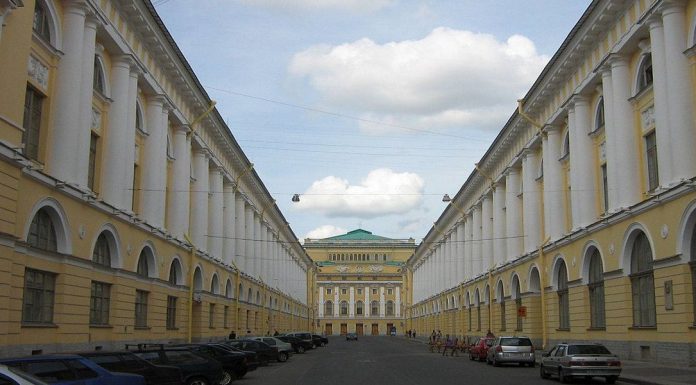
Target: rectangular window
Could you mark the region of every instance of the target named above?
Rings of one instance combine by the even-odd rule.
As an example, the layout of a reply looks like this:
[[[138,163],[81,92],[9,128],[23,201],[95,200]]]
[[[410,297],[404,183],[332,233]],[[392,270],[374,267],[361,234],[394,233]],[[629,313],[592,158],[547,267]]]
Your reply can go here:
[[[388,295],[392,295],[393,293],[393,289],[389,288],[391,289],[386,290],[388,291]]]
[[[357,294],[362,294],[362,289],[357,289]]]
[[[653,132],[645,136],[646,152],[647,163],[648,173],[648,190],[651,192],[657,188],[659,184],[658,166],[657,149],[656,138],[654,130]]]
[[[97,149],[97,145],[99,137],[95,133],[91,133],[89,154],[88,175],[88,186],[93,192],[95,189],[95,177],[96,169]]]
[[[210,304],[209,307],[209,328],[214,328],[215,326],[215,304]]]
[[[516,321],[517,325],[516,327],[516,331],[522,331],[523,329],[523,318],[521,317],[520,310],[519,310],[522,306],[522,299],[518,297],[515,301],[516,307],[517,316]]]
[[[177,297],[171,296],[167,296],[167,308],[166,325],[167,329],[176,329],[176,319],[177,301]]]
[[[377,293],[377,289],[373,289],[372,292],[373,295],[376,295]]]
[[[53,311],[55,292],[55,274],[51,273],[27,268],[25,271],[22,321],[28,323],[53,323]]]
[[[33,160],[38,160],[42,111],[44,97],[36,90],[28,85],[26,91],[24,109],[23,124],[24,132],[22,138],[23,151],[24,155]]]
[[[326,291],[327,294],[331,294],[332,293],[332,289],[331,288],[327,288]]]
[[[90,315],[90,325],[109,325],[110,296],[110,289],[111,285],[102,282],[92,281],[91,286]]]
[[[347,289],[342,289],[342,294],[345,294],[343,295],[347,294]]]
[[[135,328],[147,328],[147,319],[148,293],[147,291],[140,290],[136,290],[135,303]]]
[[[605,164],[601,166],[602,189],[603,197],[602,195],[603,201],[603,212],[607,212],[609,207],[608,200],[608,184],[607,165]]]

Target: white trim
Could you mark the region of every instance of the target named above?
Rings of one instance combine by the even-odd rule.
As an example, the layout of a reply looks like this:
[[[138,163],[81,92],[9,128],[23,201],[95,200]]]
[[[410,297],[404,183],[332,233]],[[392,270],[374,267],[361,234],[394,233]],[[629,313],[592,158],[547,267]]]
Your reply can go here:
[[[598,243],[593,240],[589,240],[583,247],[581,264],[580,269],[580,278],[583,285],[589,284],[589,274],[590,265],[592,254],[592,249],[597,249],[599,253],[602,266],[602,271],[605,272],[606,270],[604,261],[604,257],[601,249]]]
[[[218,295],[220,294],[220,280],[217,272],[214,272],[212,277],[211,278],[211,291],[210,289],[211,294]],[[217,285],[215,285],[216,281],[217,279]]]
[[[234,286],[232,283],[232,282],[231,278],[228,277],[226,281],[225,288],[225,298],[230,299],[234,298]]]
[[[529,268],[528,270],[527,277],[527,292],[540,293],[540,291],[545,289],[541,286],[541,275],[542,273],[536,263],[532,263]],[[538,291],[533,291],[532,287],[531,286],[532,282],[533,272],[535,270],[537,271],[538,285],[539,283]]]
[[[157,260],[157,256],[156,249],[151,240],[146,240],[137,255],[135,266],[133,271],[137,272],[138,263],[141,255],[145,250],[145,249],[149,249],[149,252],[146,252],[146,256],[148,259],[148,278],[159,278],[159,272]]]
[[[569,275],[568,264],[562,254],[558,253],[554,258],[552,262],[552,267],[551,276],[549,282],[551,282],[551,285],[554,290],[558,290],[558,274],[560,267],[561,260],[565,266],[566,270],[566,281],[570,281]]]
[[[65,254],[72,254],[72,238],[70,232],[70,228],[67,215],[59,202],[54,197],[46,197],[36,202],[32,209],[25,224],[24,235],[24,240],[27,240],[31,224],[38,211],[43,208],[46,207],[50,208],[48,212],[51,217],[56,233],[57,252]]]
[[[655,259],[655,248],[650,233],[647,229],[646,226],[638,222],[633,222],[626,230],[622,241],[620,259],[620,265],[623,271],[623,276],[627,276],[631,274],[631,255],[633,243],[639,231],[643,232],[647,238],[651,248],[653,262]]]
[[[104,232],[108,233],[107,238],[110,253],[111,261],[110,267],[115,268],[123,268],[123,259],[120,245],[121,243],[116,227],[110,223],[105,223],[98,230],[93,238],[91,246],[91,253],[93,254],[99,236]],[[92,255],[90,255],[91,260]]]
[[[203,289],[203,280],[204,282],[203,274],[203,270],[200,264],[197,264],[194,270],[193,281],[193,289],[196,291],[202,291]],[[197,283],[197,279],[198,277],[198,281]]]
[[[177,254],[172,259],[171,263],[169,265],[169,274],[167,277],[167,282],[169,279],[169,275],[171,275],[171,271],[173,264],[174,266],[175,261],[178,265],[179,270],[176,278],[176,285],[184,285],[184,268],[180,258]]]
[[[512,299],[516,299],[521,298],[521,285],[520,281],[519,276],[516,272],[513,272],[511,276],[510,287],[510,295]]]
[[[58,12],[52,0],[35,0],[38,2],[42,2],[45,6],[48,13],[48,19],[50,31],[50,35],[51,39],[50,43],[54,48],[58,50],[62,50],[62,31],[61,20],[58,16]],[[34,11],[32,8],[32,16],[34,15]]]
[[[685,209],[680,222],[679,231],[677,234],[676,247],[676,254],[680,256],[680,263],[687,263],[692,260],[696,261],[696,250],[691,250],[692,235],[694,226],[696,226],[696,200],[690,203]]]

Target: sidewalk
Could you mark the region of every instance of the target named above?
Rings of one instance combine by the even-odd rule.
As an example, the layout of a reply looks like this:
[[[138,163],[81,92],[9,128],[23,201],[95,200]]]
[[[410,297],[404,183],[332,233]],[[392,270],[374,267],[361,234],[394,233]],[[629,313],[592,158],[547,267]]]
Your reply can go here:
[[[621,382],[642,385],[696,385],[696,367],[674,367],[652,362],[632,361],[622,360],[622,372],[619,381]],[[427,337],[408,338],[403,336],[401,337],[413,342],[427,344],[428,340]]]

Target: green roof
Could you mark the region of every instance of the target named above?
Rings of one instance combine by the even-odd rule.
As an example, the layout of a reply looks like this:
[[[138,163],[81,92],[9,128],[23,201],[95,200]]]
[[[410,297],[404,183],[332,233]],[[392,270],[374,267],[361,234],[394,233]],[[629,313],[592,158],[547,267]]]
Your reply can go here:
[[[390,238],[374,235],[369,231],[361,229],[357,229],[342,235],[335,236],[331,237],[322,239],[325,240],[339,240],[337,241],[346,240],[366,241],[381,240],[390,240]]]

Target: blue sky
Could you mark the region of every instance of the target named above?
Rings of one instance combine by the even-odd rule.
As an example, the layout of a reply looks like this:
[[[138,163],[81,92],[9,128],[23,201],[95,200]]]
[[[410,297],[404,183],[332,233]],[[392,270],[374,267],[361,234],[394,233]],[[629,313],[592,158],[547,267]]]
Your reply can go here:
[[[591,0],[427,1],[387,0],[154,0],[156,8],[168,28],[236,138],[299,238],[330,236],[360,227],[386,237],[422,239],[444,208],[442,195],[456,193],[516,106],[516,99],[523,96],[586,8]],[[300,204],[291,203],[293,193],[301,194]]]

